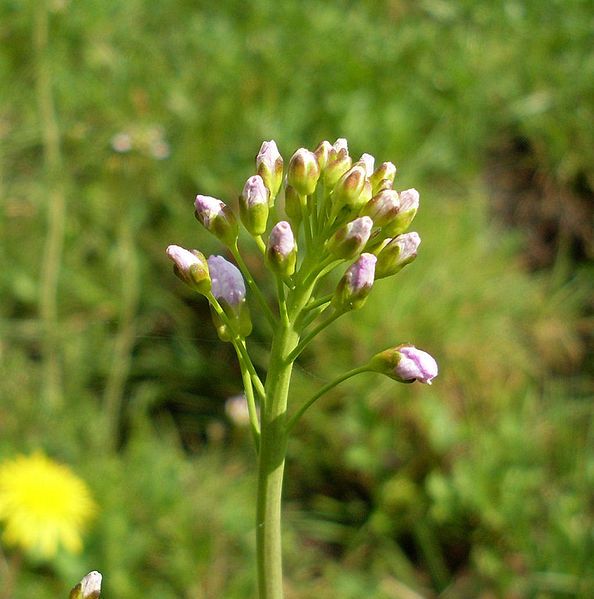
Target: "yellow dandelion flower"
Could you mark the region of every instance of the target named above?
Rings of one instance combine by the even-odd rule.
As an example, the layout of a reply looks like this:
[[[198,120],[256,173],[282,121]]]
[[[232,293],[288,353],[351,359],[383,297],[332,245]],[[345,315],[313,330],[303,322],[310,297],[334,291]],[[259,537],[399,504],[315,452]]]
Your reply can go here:
[[[96,506],[85,483],[66,466],[56,463],[39,452],[29,456],[19,456],[0,464],[0,522],[4,523],[3,539],[7,544],[17,546],[33,554],[48,558],[54,557],[60,547],[74,554],[82,549],[82,541],[81,536],[84,528],[96,510]]]

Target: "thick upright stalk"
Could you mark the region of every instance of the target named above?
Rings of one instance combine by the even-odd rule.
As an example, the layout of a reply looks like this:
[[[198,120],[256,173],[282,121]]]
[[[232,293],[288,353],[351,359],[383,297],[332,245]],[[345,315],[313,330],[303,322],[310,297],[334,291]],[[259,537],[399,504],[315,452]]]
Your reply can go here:
[[[271,352],[271,360],[266,381],[266,401],[263,406],[258,475],[257,523],[257,547],[259,594],[260,599],[283,599],[282,577],[281,508],[282,485],[287,443],[286,420],[287,401],[292,368],[292,362],[286,362],[286,357],[294,348],[298,341],[298,336],[291,325],[285,323],[276,333]]]

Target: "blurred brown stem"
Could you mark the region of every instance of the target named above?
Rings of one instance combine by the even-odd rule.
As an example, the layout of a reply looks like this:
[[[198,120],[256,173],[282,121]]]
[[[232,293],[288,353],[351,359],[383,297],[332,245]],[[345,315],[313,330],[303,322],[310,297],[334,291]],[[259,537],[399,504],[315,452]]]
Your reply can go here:
[[[2,585],[0,585],[0,599],[12,599],[18,576],[21,568],[22,560],[22,556],[20,552],[14,552],[10,558],[7,558],[3,551],[0,550],[0,561],[1,563],[0,570],[3,574],[1,579],[2,581]]]
[[[139,296],[138,268],[132,233],[131,216],[129,215],[122,223],[119,234],[119,250],[121,281],[122,288],[120,306],[120,313],[118,331],[115,339],[113,357],[104,395],[104,402],[107,421],[108,444],[113,448],[117,447],[122,403],[127,378],[130,368],[132,347],[135,339],[135,317]]]
[[[45,406],[51,409],[57,407],[61,402],[60,368],[58,355],[59,345],[57,322],[58,318],[57,303],[58,282],[64,239],[65,206],[66,202],[63,177],[63,162],[60,146],[60,134],[52,92],[51,63],[49,51],[49,19],[47,1],[42,1],[34,7],[33,43],[36,61],[36,91],[44,158],[44,169],[47,188],[47,234],[42,255],[39,307],[43,333],[42,340],[43,370],[42,394]]]

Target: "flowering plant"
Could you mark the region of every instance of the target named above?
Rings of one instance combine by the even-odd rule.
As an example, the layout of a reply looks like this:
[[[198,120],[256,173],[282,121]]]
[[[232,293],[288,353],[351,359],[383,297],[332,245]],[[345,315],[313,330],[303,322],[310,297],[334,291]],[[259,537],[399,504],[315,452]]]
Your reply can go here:
[[[306,410],[328,391],[341,382],[361,372],[376,371],[404,383],[420,382],[430,384],[439,371],[432,356],[407,343],[377,353],[366,363],[351,370],[321,388],[312,398],[289,411],[288,400],[293,363],[320,332],[347,312],[360,308],[367,300],[376,279],[394,275],[415,259],[421,239],[416,232],[406,232],[419,207],[419,194],[414,188],[399,193],[392,188],[397,168],[389,161],[375,167],[375,159],[367,153],[354,163],[343,138],[332,144],[324,140],[313,152],[302,147],[291,156],[283,186],[284,162],[274,141],[264,142],[256,158],[256,173],[247,180],[239,200],[240,221],[258,245],[264,264],[276,281],[276,307],[274,311],[253,278],[239,250],[239,223],[233,211],[219,199],[198,194],[195,201],[195,214],[200,223],[225,245],[236,265],[221,256],[204,257],[200,252],[171,245],[166,249],[178,277],[208,300],[218,335],[224,341],[232,343],[239,359],[252,434],[258,456],[258,477],[256,526],[259,592],[260,599],[281,599],[283,595],[281,547],[281,493],[284,465],[289,433]],[[269,323],[271,331],[270,359],[264,381],[260,378],[251,359],[246,340],[252,328],[246,292],[250,291]],[[336,268],[345,272],[332,293],[323,293],[323,283]]]
[[[8,546],[14,546],[37,558],[50,559],[56,556],[61,549],[73,554],[82,551],[82,533],[96,512],[97,507],[86,484],[66,466],[55,462],[42,453],[38,452],[28,456],[21,455],[3,461],[0,465],[0,522],[3,526],[2,541]]]

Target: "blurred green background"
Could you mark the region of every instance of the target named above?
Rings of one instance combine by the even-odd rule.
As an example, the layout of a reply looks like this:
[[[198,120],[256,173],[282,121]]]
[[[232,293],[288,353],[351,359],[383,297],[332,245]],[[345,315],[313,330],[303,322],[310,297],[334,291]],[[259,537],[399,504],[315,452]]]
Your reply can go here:
[[[592,388],[592,204],[594,184],[594,8],[588,0],[417,0],[220,0],[216,2],[177,0],[2,0],[0,8],[0,460],[41,448],[87,481],[100,508],[80,555],[60,554],[47,563],[25,558],[11,598],[60,598],[89,569],[104,572],[104,595],[112,599],[230,599],[254,596],[254,461],[249,436],[225,411],[225,400],[242,392],[232,350],[216,338],[205,303],[174,278],[163,251],[170,242],[216,254],[222,249],[194,220],[192,202],[198,192],[233,202],[254,167],[253,159],[263,139],[275,139],[287,162],[294,149],[346,136],[353,156],[365,152],[398,165],[396,189],[419,188],[422,206],[414,226],[424,240],[417,261],[394,279],[379,281],[367,306],[330,328],[303,357],[293,385],[295,403],[344,370],[397,342],[412,341],[436,356],[442,372],[432,387],[402,386],[367,374],[337,389],[306,416],[290,446],[284,498],[287,599],[594,597],[594,445]],[[250,343],[260,367],[267,363],[266,329],[257,317]],[[5,576],[15,549],[4,547],[2,560]]]

